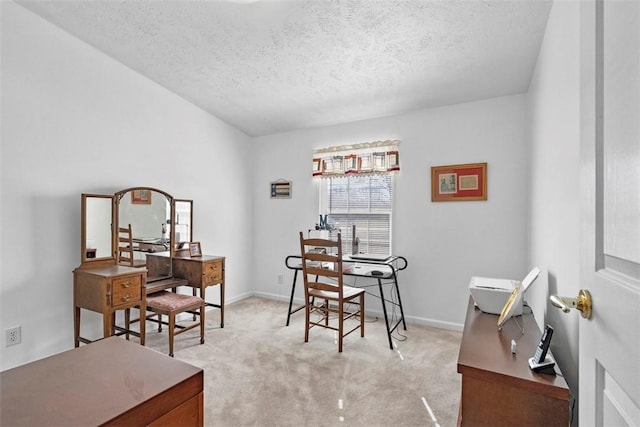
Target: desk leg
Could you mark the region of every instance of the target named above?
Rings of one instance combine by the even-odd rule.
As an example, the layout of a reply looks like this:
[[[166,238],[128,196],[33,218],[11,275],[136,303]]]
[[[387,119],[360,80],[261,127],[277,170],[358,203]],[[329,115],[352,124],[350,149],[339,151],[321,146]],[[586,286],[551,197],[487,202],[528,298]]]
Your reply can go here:
[[[79,347],[79,342],[80,342],[79,338],[80,334],[80,320],[81,308],[76,306],[74,310],[74,345],[76,348]]]
[[[114,333],[114,324],[115,312],[106,312],[108,313],[103,313],[103,338],[106,338],[113,335]]]
[[[384,295],[382,283],[382,280],[378,278],[378,282],[381,302],[382,302],[382,306],[384,315],[388,338],[390,349],[394,350],[393,349],[393,346],[390,328],[388,318],[386,306],[386,301]]]
[[[287,318],[286,326],[289,326],[290,321],[290,317],[292,313],[292,305],[294,297],[296,282],[297,278],[298,270],[294,270],[294,274],[290,299]]]
[[[221,319],[220,327],[224,329],[224,308],[225,286],[224,281],[215,286],[220,286],[220,304],[209,303],[205,301],[205,309],[207,305],[213,307],[220,309]],[[201,285],[200,294],[201,298],[205,299],[206,285]],[[193,289],[193,295],[196,296],[196,288]],[[195,322],[196,316],[195,311],[193,315],[193,319]]]
[[[220,285],[220,304],[221,322],[220,324],[221,328],[224,328],[224,319],[225,291],[225,287],[224,280]]]
[[[398,284],[398,281],[394,271],[394,285],[396,289],[396,293],[398,300],[398,304],[400,309],[403,326],[404,330],[407,330],[406,323],[403,310],[403,306],[401,300]]]

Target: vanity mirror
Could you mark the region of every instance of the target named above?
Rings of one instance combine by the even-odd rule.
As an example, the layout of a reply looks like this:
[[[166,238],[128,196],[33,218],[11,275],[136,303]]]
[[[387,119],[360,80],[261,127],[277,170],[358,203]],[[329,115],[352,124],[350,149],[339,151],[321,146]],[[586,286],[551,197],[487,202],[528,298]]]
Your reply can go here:
[[[113,238],[112,234],[113,214],[113,197],[111,196],[88,194],[82,194],[81,203],[82,218],[81,237],[81,257],[82,263],[89,262],[95,264],[103,262],[111,263],[113,259]]]
[[[172,196],[164,191],[152,188],[135,187],[119,191],[115,194],[116,216],[116,227],[131,229],[131,242],[122,241],[118,237],[119,245],[133,245],[134,259],[141,262],[137,265],[143,265],[148,253],[164,253],[173,254],[173,237],[172,222],[174,205]],[[116,258],[120,264],[119,254],[115,253]]]

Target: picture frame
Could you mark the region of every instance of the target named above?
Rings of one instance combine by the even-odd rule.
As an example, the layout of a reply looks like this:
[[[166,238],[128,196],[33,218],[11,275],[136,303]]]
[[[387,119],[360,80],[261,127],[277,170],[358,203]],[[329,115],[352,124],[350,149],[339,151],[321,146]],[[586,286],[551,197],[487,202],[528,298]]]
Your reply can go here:
[[[190,242],[189,245],[189,253],[191,257],[197,257],[202,256],[202,253],[201,246],[200,242]]]
[[[151,197],[152,191],[151,191],[147,189],[140,189],[136,190],[131,191],[131,203],[134,204],[151,204]]]
[[[278,180],[270,183],[270,195],[271,199],[290,199],[292,196],[292,182],[282,179]]]
[[[487,200],[487,162],[483,163],[475,163],[451,165],[437,166],[431,167],[431,202],[459,201],[483,201]]]

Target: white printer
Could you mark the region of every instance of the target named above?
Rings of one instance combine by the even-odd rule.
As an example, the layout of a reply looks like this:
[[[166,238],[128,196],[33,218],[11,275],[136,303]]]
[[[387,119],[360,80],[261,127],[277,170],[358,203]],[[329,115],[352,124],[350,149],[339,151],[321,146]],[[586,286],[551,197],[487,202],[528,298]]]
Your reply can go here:
[[[473,276],[470,281],[469,285],[469,289],[476,305],[484,312],[492,314],[500,314],[507,300],[519,282],[514,280],[481,277]],[[536,279],[540,273],[540,269],[536,267],[532,269],[522,281],[521,291],[519,295],[519,300],[515,302],[516,306],[513,315],[522,315],[522,301],[524,294],[528,288]]]

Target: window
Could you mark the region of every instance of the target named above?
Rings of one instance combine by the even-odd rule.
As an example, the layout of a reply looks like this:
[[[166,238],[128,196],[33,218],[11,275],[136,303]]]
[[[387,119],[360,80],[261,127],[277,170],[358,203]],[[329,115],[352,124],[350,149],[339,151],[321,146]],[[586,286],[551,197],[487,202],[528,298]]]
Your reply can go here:
[[[342,234],[343,250],[344,254],[351,254],[352,234],[353,226],[356,226],[356,235],[359,239],[359,253],[365,253],[387,255],[391,254],[392,231],[391,233],[393,197],[393,174],[374,175],[359,175],[322,178],[320,196],[320,215],[327,215],[327,223]]]

